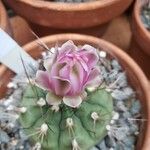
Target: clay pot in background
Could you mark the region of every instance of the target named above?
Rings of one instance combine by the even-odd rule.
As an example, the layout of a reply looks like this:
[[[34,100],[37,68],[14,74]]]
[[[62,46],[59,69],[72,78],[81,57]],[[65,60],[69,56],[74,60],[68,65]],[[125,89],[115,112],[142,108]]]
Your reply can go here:
[[[150,80],[150,68],[149,70],[150,62],[150,32],[145,28],[143,23],[141,19],[141,11],[143,6],[146,2],[148,0],[136,0],[134,7],[134,9],[132,17],[131,25],[133,33],[133,36],[131,44],[129,53],[134,60],[140,65],[142,69],[145,73]]]
[[[149,150],[150,144],[150,125],[149,127],[150,121],[150,95],[149,91],[150,87],[149,86],[149,82],[139,67],[127,54],[117,47],[103,40],[99,39],[95,37],[77,34],[57,34],[59,35],[48,36],[41,39],[42,41],[48,45],[48,47],[54,47],[56,43],[61,44],[70,39],[74,41],[76,45],[90,44],[94,46],[95,47],[106,50],[110,55],[115,57],[120,63],[123,67],[128,77],[129,81],[136,91],[138,95],[138,97],[141,101],[142,106],[142,110],[144,117],[148,119],[147,121],[142,123],[141,130],[139,137],[139,140],[137,145],[137,149],[140,150]],[[1,66],[0,69],[0,79],[1,77],[0,84],[0,96],[4,95],[5,92],[6,94],[6,86],[10,80],[13,75],[11,71],[7,69],[3,66]],[[24,49],[34,57],[35,59],[40,57],[41,56],[41,52],[45,50],[37,44],[37,40],[32,42],[24,46]]]
[[[7,14],[6,9],[5,11],[4,5],[3,5],[1,0],[0,1],[0,28],[1,28],[5,31],[10,35],[12,36],[12,31],[9,20]]]
[[[133,0],[94,0],[90,2],[80,3],[69,3],[53,2],[40,0],[36,1],[34,0],[4,0],[16,13],[25,18],[33,23],[44,26],[63,29],[67,29],[84,28],[95,26],[105,23],[109,21],[113,18],[120,15],[122,13],[129,7]]]
[[[104,34],[101,38],[114,44],[122,49],[126,52],[128,53],[129,51],[130,46],[131,42],[132,35],[129,21],[129,17],[125,14],[122,15],[114,19],[110,22],[108,27],[107,28],[107,29]]]
[[[134,59],[144,72],[149,79],[150,79],[150,56],[146,53],[139,47],[137,41],[136,43],[135,39],[132,39],[131,45],[130,46],[129,55]]]
[[[56,34],[63,33],[77,33],[90,35],[94,36],[99,37],[103,36],[109,25],[109,23],[107,23],[100,25],[92,27],[87,28],[75,29],[59,29],[47,27],[35,24],[28,21],[28,23],[30,27],[39,37],[43,37],[44,36]]]
[[[12,27],[14,35],[13,37],[16,42],[21,46],[24,45],[29,42],[34,40],[35,38],[35,37],[31,32],[31,30],[27,22],[22,18],[18,16],[14,16],[10,18],[11,27]]]
[[[141,19],[141,11],[143,6],[146,2],[148,0],[136,0],[133,13],[132,22],[132,27],[133,35],[135,39],[138,44],[147,55],[149,55],[150,58],[150,32],[145,28],[143,23]]]

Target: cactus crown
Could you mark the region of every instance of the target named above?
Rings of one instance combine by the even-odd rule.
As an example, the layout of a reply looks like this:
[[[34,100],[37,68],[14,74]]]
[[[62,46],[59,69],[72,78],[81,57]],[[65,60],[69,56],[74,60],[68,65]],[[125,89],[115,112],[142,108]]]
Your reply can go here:
[[[107,92],[104,88],[97,87],[92,90],[88,90],[92,88],[86,87],[80,96],[78,96],[69,93],[67,96],[57,95],[54,96],[54,90],[53,94],[49,94],[48,90],[39,87],[35,84],[29,84],[25,90],[23,96],[21,103],[21,108],[23,108],[19,119],[21,124],[25,130],[27,134],[33,142],[40,143],[44,150],[48,149],[55,150],[86,150],[91,148],[95,145],[107,135],[106,127],[109,123],[112,117],[113,105],[111,94]],[[74,101],[79,97],[84,101],[78,103],[75,108]],[[60,99],[59,104],[53,101],[56,97]],[[71,57],[77,57],[71,54],[67,56],[67,59]],[[52,99],[50,103],[47,99],[48,96]],[[73,98],[72,102],[68,103],[70,97]],[[75,68],[75,73],[78,74],[78,68]],[[61,100],[65,97],[65,103]],[[84,70],[86,66],[83,66]],[[62,85],[65,82],[61,82]]]

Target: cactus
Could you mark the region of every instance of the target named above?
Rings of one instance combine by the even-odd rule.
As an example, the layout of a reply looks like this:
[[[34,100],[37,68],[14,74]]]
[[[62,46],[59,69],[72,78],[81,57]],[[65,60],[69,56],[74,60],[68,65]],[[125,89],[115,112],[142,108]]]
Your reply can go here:
[[[29,85],[24,92],[23,97],[21,104],[21,107],[26,108],[26,111],[22,112],[20,116],[19,120],[25,131],[32,141],[37,143],[41,143],[42,149],[45,150],[87,150],[91,148],[95,145],[105,137],[107,133],[106,129],[106,125],[108,125],[112,117],[113,105],[111,94],[104,89],[98,89],[93,92],[87,91],[87,97],[78,108],[72,108],[62,103],[58,106],[51,106],[45,103],[46,92],[38,87]]]

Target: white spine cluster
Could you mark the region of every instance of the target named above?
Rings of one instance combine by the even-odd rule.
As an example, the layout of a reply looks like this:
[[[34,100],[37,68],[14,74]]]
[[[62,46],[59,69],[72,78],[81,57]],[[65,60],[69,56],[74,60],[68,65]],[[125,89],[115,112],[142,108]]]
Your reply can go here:
[[[107,54],[105,51],[101,51],[100,50],[99,55],[101,58],[106,58]]]
[[[96,112],[92,112],[91,117],[93,119],[94,123],[94,131],[95,129],[96,121],[99,120],[99,116]]]
[[[51,108],[52,111],[57,112],[59,111],[59,105],[53,105]]]
[[[74,140],[73,138],[72,145],[72,150],[81,150],[81,148],[80,148],[78,143],[75,138]]]
[[[73,120],[72,118],[67,118],[66,121],[66,126],[68,129],[70,136],[72,132],[73,136],[74,134],[74,130],[73,129],[74,125]]]
[[[41,126],[41,132],[45,134],[46,134],[48,129],[48,125],[45,123],[44,122]]]
[[[46,101],[42,98],[41,98],[37,101],[37,105],[41,107],[45,106],[46,105]]]

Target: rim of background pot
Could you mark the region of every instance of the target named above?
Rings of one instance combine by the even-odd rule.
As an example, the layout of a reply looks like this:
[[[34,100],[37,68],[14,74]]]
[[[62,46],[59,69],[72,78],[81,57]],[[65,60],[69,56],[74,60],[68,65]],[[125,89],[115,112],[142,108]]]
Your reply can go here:
[[[149,82],[144,74],[140,68],[134,61],[133,59],[120,49],[112,44],[110,43],[95,37],[85,35],[77,34],[56,34],[58,35],[53,35],[42,38],[40,39],[50,47],[54,47],[56,43],[61,44],[69,39],[74,41],[76,45],[77,44],[82,44],[80,45],[86,44],[84,43],[90,44],[100,49],[104,49],[105,50],[112,56],[119,60],[120,63],[125,69],[129,79],[129,81],[134,88],[135,88],[139,98],[140,98],[142,104],[142,108],[144,116],[144,118],[147,118],[148,120],[142,123],[141,130],[139,137],[140,137],[138,141],[137,149],[142,150],[149,150],[150,144],[150,125],[149,127],[150,121],[150,99],[149,88],[150,90]],[[0,68],[0,79],[1,77],[0,84],[0,94],[5,93],[6,91],[6,86],[9,81],[8,79],[13,76],[12,72],[4,66],[2,65]],[[38,45],[36,40],[32,42],[27,44],[23,47],[30,55],[34,56],[35,59],[39,58],[39,56],[43,50],[43,48]]]
[[[1,0],[0,1],[0,28],[1,28],[9,34],[12,35],[12,30],[10,26],[9,18],[8,18],[6,10]]]
[[[133,34],[135,38],[135,39],[140,47],[141,47],[144,52],[146,52],[150,57],[150,31],[148,31],[144,25],[143,21],[142,23],[141,14],[142,9],[143,5],[149,0],[136,0],[134,7],[133,14],[132,26]]]
[[[10,6],[20,15],[24,17],[30,21],[37,24],[50,27],[66,29],[67,28],[83,28],[90,27],[102,24],[107,22],[113,18],[119,15],[125,11],[133,1],[133,0],[94,0],[89,2],[77,3],[72,3],[56,2],[37,0],[39,1],[31,0],[15,0],[11,1],[9,0],[5,0],[6,3]],[[42,14],[50,16],[47,20],[42,18]],[[20,6],[24,7],[25,11],[19,11],[20,7],[18,6]],[[30,18],[28,14],[28,9],[30,11],[32,10],[32,14],[30,13]],[[40,8],[40,14],[37,13]],[[51,21],[48,20],[51,19]]]

